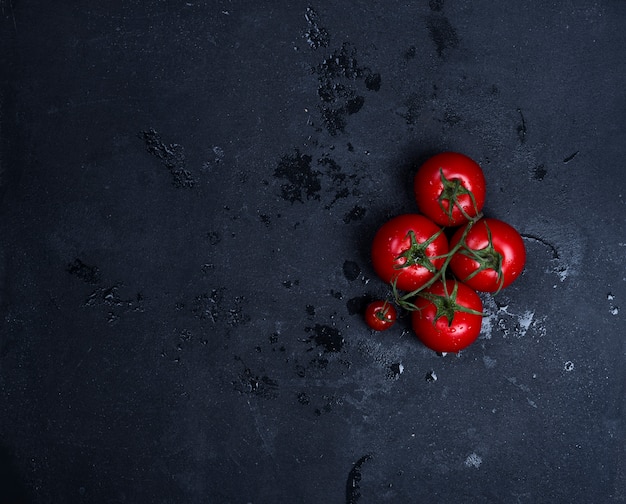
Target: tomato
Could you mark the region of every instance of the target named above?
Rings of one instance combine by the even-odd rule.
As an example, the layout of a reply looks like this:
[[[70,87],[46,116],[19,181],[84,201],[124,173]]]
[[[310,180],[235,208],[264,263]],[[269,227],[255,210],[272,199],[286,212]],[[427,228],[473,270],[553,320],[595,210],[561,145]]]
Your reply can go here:
[[[417,309],[412,312],[412,326],[415,333],[425,346],[438,352],[458,352],[473,343],[479,337],[482,320],[482,301],[474,290],[460,282],[448,278],[445,282],[437,280],[432,286],[420,293],[414,303]]]
[[[386,222],[377,232],[372,242],[372,261],[375,272],[384,282],[395,283],[396,287],[401,290],[412,291],[418,289],[431,279],[439,268],[443,265],[448,249],[448,241],[442,229],[424,216],[416,214],[403,214],[395,217]]]
[[[383,331],[389,328],[395,324],[397,317],[397,312],[394,306],[386,301],[378,300],[370,303],[367,307],[365,313],[365,320],[369,327],[378,331]]]
[[[476,162],[467,156],[456,152],[444,152],[430,158],[419,167],[414,179],[414,193],[420,212],[441,226],[458,226],[477,216],[483,208],[486,194],[486,183],[482,169]]]
[[[465,237],[465,245],[451,257],[449,266],[455,276],[473,289],[484,292],[496,292],[505,287],[509,286],[522,272],[525,264],[526,256],[525,246],[521,236],[514,227],[500,220],[489,218],[483,218],[472,225]],[[467,228],[461,228],[453,236],[451,240],[451,248],[458,244]]]

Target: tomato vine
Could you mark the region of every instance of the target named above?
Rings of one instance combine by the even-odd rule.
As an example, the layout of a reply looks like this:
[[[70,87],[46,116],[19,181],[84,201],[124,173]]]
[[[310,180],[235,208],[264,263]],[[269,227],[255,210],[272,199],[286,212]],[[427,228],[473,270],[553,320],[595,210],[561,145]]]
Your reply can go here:
[[[411,313],[413,329],[420,340],[427,346],[438,351],[458,351],[472,343],[479,335],[483,313],[481,300],[476,291],[498,293],[520,275],[525,265],[525,248],[520,234],[511,226],[496,219],[485,217],[482,211],[485,199],[485,180],[481,167],[469,157],[458,153],[441,153],[427,160],[417,171],[414,182],[415,195],[421,214],[408,214],[391,219],[379,231],[373,241],[372,252],[374,268],[379,276],[390,285],[393,300],[375,301],[369,309],[368,323],[373,329],[386,330],[395,319],[395,310],[388,316],[393,305]],[[436,242],[437,252],[433,252]]]

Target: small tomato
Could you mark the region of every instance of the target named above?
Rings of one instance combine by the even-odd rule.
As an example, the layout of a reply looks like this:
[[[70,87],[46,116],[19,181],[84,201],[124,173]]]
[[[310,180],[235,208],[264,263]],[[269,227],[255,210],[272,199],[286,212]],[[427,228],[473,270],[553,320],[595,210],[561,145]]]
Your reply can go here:
[[[379,331],[383,331],[389,328],[395,324],[397,317],[397,312],[394,306],[386,301],[378,300],[370,303],[367,307],[365,313],[365,321],[370,328]]]

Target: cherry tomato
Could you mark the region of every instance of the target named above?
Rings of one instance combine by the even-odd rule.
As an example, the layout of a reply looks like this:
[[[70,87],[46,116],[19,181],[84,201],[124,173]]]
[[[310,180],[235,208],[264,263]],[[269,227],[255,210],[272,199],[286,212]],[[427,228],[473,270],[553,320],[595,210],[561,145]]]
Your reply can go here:
[[[436,281],[432,286],[420,293],[414,303],[417,310],[412,311],[412,326],[415,333],[425,346],[438,352],[457,352],[473,343],[479,337],[482,320],[482,301],[474,290],[460,282],[449,279],[444,281]]]
[[[418,207],[420,212],[441,226],[458,226],[477,216],[483,208],[486,194],[486,183],[482,169],[477,163],[466,155],[454,152],[444,152],[429,158],[418,170],[414,179],[414,191]]]
[[[505,287],[509,286],[522,272],[525,264],[526,254],[524,243],[522,238],[515,228],[503,221],[491,218],[483,218],[473,224],[465,237],[465,245],[451,258],[449,266],[456,277],[473,289],[484,292],[496,292]],[[451,240],[451,247],[455,246],[462,238],[465,228],[461,228],[453,236]]]
[[[442,229],[424,216],[416,214],[404,214],[393,218],[385,223],[377,232],[372,242],[372,261],[374,269],[378,276],[387,283],[395,283],[397,288],[401,290],[412,291],[418,289],[431,279],[439,268],[443,265],[448,249],[448,241]]]
[[[389,328],[395,324],[397,317],[397,312],[394,306],[386,301],[378,300],[370,303],[367,307],[365,313],[365,320],[369,327],[378,331],[383,331]]]

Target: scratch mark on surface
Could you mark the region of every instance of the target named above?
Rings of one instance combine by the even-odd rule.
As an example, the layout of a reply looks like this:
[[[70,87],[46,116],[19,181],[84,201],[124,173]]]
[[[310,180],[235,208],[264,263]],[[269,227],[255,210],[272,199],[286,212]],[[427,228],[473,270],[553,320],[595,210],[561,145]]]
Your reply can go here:
[[[478,469],[482,463],[482,457],[481,457],[477,454],[474,452],[469,455],[468,456],[465,461],[465,465],[466,467]]]
[[[563,159],[563,163],[567,164],[567,163],[571,161],[578,155],[579,151],[577,151]]]
[[[521,119],[521,123],[517,128],[518,137],[519,137],[521,143],[525,143],[527,130],[525,118],[520,107],[516,110],[519,114]]]
[[[7,3],[8,5],[11,18],[15,34],[17,34],[17,27],[14,9],[13,2],[14,1],[10,0]],[[2,6],[2,12],[3,16],[5,14],[4,3],[3,1]]]
[[[552,254],[552,259],[557,260],[559,259],[559,254],[557,248],[552,244],[546,240],[542,238],[532,234],[522,234],[522,237],[528,240],[531,240],[540,243],[549,248]]]
[[[521,383],[518,383],[518,381],[516,377],[506,377],[507,381],[525,393],[530,394],[531,390],[528,386]],[[527,395],[526,399],[528,404],[532,407],[536,409],[538,408],[537,403],[529,397]]]
[[[259,417],[258,408],[252,405],[249,399],[246,402],[254,420],[254,426],[256,433],[262,444],[264,452],[276,463],[275,452],[273,443],[268,437],[269,428],[263,428],[263,426],[259,425]]]
[[[361,471],[362,465],[367,461],[372,459],[372,455],[366,454],[357,461],[352,468],[349,473],[346,485],[346,504],[357,504],[357,503],[361,496],[360,491],[360,482],[362,478]]]
[[[161,161],[169,171],[173,179],[173,186],[180,187],[190,188],[194,186],[195,182],[190,172],[185,168],[186,162],[184,150],[182,146],[178,144],[166,144],[162,141],[160,135],[153,129],[141,132],[138,136],[145,141],[147,151],[161,160]]]

